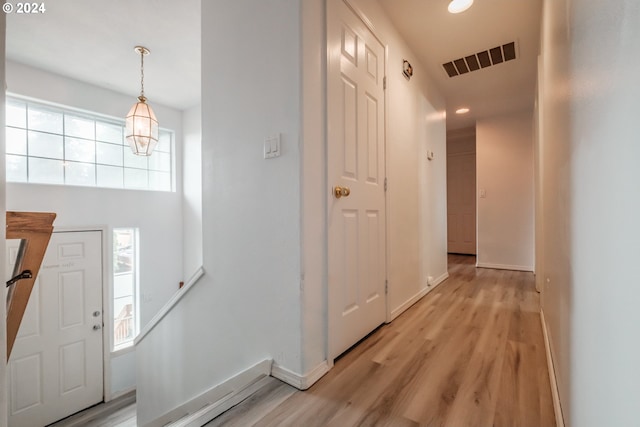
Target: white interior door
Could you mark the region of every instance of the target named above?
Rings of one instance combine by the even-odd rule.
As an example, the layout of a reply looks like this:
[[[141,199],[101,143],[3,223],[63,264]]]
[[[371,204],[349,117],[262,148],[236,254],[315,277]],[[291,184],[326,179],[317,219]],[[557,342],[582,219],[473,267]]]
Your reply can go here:
[[[341,0],[329,0],[328,5],[328,47],[329,53],[328,76],[328,187],[331,191],[328,203],[329,343],[330,357],[336,357],[386,320],[385,278],[386,274],[385,251],[385,198],[384,187],[385,165],[384,124],[384,73],[385,51],[381,43],[354,12]],[[350,192],[348,196],[335,197],[334,187],[347,187]]]
[[[476,157],[474,141],[465,141],[458,143],[448,143],[447,166],[447,195],[448,253],[467,254],[476,254]]]
[[[53,233],[16,339],[8,365],[9,389],[9,427],[25,426],[32,427],[44,426],[103,401],[102,272],[102,244],[100,231],[83,232],[59,232]],[[8,272],[12,272],[19,241],[12,240],[8,242]]]

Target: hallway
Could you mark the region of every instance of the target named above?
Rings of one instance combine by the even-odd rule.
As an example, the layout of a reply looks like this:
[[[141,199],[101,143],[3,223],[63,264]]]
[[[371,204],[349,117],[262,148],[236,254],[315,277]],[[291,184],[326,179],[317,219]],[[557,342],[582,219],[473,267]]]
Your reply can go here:
[[[525,426],[550,427],[555,425],[539,312],[539,297],[534,288],[534,278],[532,273],[474,268],[475,257],[449,255],[449,279],[421,300],[391,324],[382,326],[338,360],[330,372],[306,392],[300,392],[274,378],[269,386],[211,422],[207,426],[353,426],[357,425],[412,426]]]

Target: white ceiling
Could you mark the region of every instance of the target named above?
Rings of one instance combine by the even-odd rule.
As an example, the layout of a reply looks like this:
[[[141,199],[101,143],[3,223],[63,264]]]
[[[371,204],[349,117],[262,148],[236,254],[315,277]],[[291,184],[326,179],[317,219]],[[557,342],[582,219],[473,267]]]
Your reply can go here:
[[[46,3],[47,11],[40,15],[7,14],[7,58],[12,60],[134,96],[139,94],[139,57],[133,51],[134,45],[143,45],[151,49],[151,55],[145,57],[145,91],[150,101],[179,109],[188,108],[199,103],[201,95],[200,84],[200,0],[57,0]],[[452,129],[474,125],[475,119],[533,106],[541,4],[541,0],[479,0],[466,12],[456,15],[447,13],[448,0],[378,0],[417,56],[406,60],[419,60],[427,70],[414,67],[414,73],[427,72],[445,96],[447,103],[447,128]],[[449,79],[442,67],[443,63],[515,40],[518,46],[518,59]],[[463,106],[471,107],[471,114],[456,117],[454,110]]]
[[[474,125],[475,119],[533,107],[536,81],[541,9],[541,0],[476,0],[471,8],[460,14],[451,14],[447,12],[448,0],[378,0],[429,75],[445,96],[447,104],[447,129],[455,129]],[[507,43],[515,40],[517,47],[517,59],[449,79],[441,64]],[[471,112],[463,116],[456,115],[455,110],[462,107],[469,107]],[[424,71],[414,66],[414,74]],[[401,63],[396,66],[401,71]],[[405,58],[410,62],[414,58]]]
[[[6,53],[8,59],[136,97],[140,91],[140,57],[134,51],[135,45],[142,45],[150,49],[151,54],[145,57],[145,92],[151,104],[157,103],[182,110],[200,103],[200,26],[200,0],[105,0],[53,0],[45,3],[46,12],[42,14],[21,15],[14,13],[7,15]]]

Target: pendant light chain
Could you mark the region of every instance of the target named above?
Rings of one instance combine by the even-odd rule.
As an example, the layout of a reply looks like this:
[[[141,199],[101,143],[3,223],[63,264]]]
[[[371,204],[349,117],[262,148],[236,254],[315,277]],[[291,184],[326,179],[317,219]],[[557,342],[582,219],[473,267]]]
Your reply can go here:
[[[144,55],[145,55],[144,51],[141,51],[141,97],[144,98]]]

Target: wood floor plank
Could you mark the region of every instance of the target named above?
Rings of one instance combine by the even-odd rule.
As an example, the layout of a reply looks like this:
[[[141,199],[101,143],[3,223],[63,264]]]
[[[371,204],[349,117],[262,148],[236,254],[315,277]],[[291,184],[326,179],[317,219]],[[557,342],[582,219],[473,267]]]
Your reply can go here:
[[[327,426],[339,427],[347,425],[381,425],[394,419],[405,424],[411,424],[411,420],[404,418],[397,405],[400,401],[397,396],[401,393],[405,393],[409,386],[423,369],[424,365],[435,348],[431,342],[425,340],[418,352],[403,352],[401,357],[393,358],[394,364],[384,365],[384,373],[372,389],[354,396],[353,403],[353,408],[358,408],[358,410],[343,411],[337,414]]]
[[[419,423],[431,426],[440,426],[444,425],[459,388],[463,381],[468,364],[479,337],[479,329],[461,325],[451,336],[444,335],[432,342],[435,347],[434,355],[428,362],[427,368],[420,372],[408,389],[412,391],[406,394],[400,403],[405,407],[404,416]]]
[[[211,427],[243,427],[253,425],[257,422],[267,413],[279,405],[294,394],[297,390],[293,387],[286,384],[272,377],[270,382],[255,393],[242,402],[221,415],[208,424]]]
[[[446,425],[451,427],[476,425],[481,426],[492,426],[497,395],[494,391],[498,388],[511,317],[508,311],[499,307],[493,307],[480,337],[477,347],[470,360],[467,373],[451,408],[450,415],[447,419]]]

